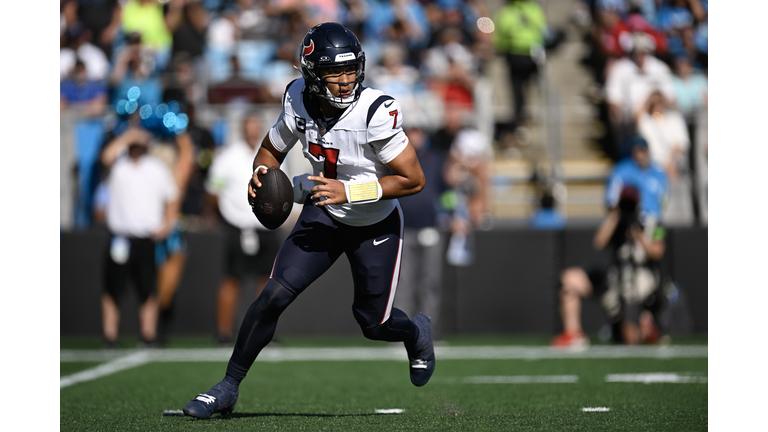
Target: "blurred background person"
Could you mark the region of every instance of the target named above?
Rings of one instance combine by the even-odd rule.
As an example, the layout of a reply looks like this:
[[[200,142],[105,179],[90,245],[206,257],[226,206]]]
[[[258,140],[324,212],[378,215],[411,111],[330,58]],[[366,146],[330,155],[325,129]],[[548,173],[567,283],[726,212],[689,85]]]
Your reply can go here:
[[[170,59],[173,41],[172,31],[170,26],[175,14],[184,4],[187,0],[170,0],[166,2],[172,13],[166,14],[162,3],[155,0],[127,0],[122,6],[121,20],[122,30],[126,35],[135,32],[142,35],[141,44],[143,49],[153,54],[155,65],[158,70],[164,69]]]
[[[508,0],[506,5],[497,13],[495,20],[496,26],[494,44],[496,51],[505,56],[508,70],[513,102],[513,117],[510,123],[511,131],[523,124],[527,115],[525,111],[526,103],[525,93],[529,79],[537,72],[539,65],[543,63],[545,53],[544,49],[547,26],[546,18],[542,7],[534,1],[526,0]]]
[[[670,68],[663,62],[653,55],[653,44],[650,37],[643,33],[635,33],[631,40],[631,48],[628,56],[617,60],[612,63],[607,71],[605,87],[605,94],[608,111],[608,124],[612,138],[609,148],[605,149],[607,154],[617,161],[626,155],[621,147],[626,140],[637,133],[636,117],[653,91],[658,90],[670,101],[674,102],[674,89],[672,83],[672,74]]]
[[[684,116],[688,130],[689,137],[691,142],[695,141],[696,118],[699,113],[707,109],[708,83],[707,77],[699,70],[694,69],[691,59],[687,55],[683,55],[676,58],[674,64],[674,75],[672,80],[675,94],[676,107]]]
[[[243,180],[253,173],[252,164],[264,136],[262,122],[257,114],[253,113],[246,116],[243,121],[243,139],[229,144],[216,155],[210,168],[206,184],[210,206],[218,209],[225,232],[224,275],[217,290],[216,319],[216,335],[218,343],[222,345],[230,345],[233,340],[233,327],[239,303],[241,284],[248,275],[256,276],[256,298],[260,293],[269,278],[273,263],[282,242],[282,238],[279,232],[265,229],[255,216],[243,192]]]
[[[662,213],[662,222],[667,226],[681,225],[685,226],[691,225],[694,221],[692,181],[689,166],[690,141],[684,117],[678,110],[671,107],[661,92],[655,90],[648,99],[638,117],[638,133],[647,141],[651,160],[663,168],[667,176],[669,188],[669,199]]]
[[[60,51],[60,80],[65,79],[72,74],[75,64],[79,60],[85,64],[88,78],[95,81],[107,79],[111,66],[109,60],[102,50],[91,43],[91,32],[85,28],[81,22],[77,21],[68,26],[64,33],[64,44]]]
[[[605,191],[605,200],[607,208],[615,208],[618,204],[624,186],[632,186],[638,189],[640,194],[639,212],[643,218],[649,217],[657,221],[661,220],[663,209],[668,199],[668,179],[662,167],[656,163],[652,161],[647,141],[638,134],[628,139],[625,145],[629,155],[614,166],[607,179]]]
[[[490,177],[493,152],[490,138],[478,130],[466,125],[471,123],[470,112],[460,106],[449,106],[446,110],[446,118],[448,130],[455,130],[455,135],[446,154],[445,172],[444,176],[451,189],[446,207],[452,209],[451,234],[447,254],[448,262],[455,266],[465,266],[471,264],[475,258],[474,243],[474,231],[480,229],[485,230],[490,229]]]
[[[415,150],[425,176],[426,185],[418,195],[399,198],[404,217],[403,257],[397,294],[394,305],[410,316],[415,316],[420,312],[430,317],[432,324],[432,334],[434,339],[438,339],[441,331],[441,318],[440,313],[443,295],[442,278],[445,256],[445,232],[450,226],[450,216],[441,206],[441,195],[449,189],[444,177],[444,154],[437,150],[430,148],[429,137],[420,126],[411,126],[404,130]]]
[[[475,83],[479,77],[479,63],[467,45],[462,44],[462,29],[455,27],[449,27],[440,33],[439,39],[436,44],[425,50],[421,67],[422,73],[428,83],[430,90],[440,98],[444,104],[460,105],[464,110],[474,108],[475,101],[474,92]]]
[[[120,316],[118,304],[120,295],[129,281],[133,281],[137,289],[140,304],[139,314],[141,345],[148,347],[156,346],[158,308],[157,297],[157,269],[155,261],[155,242],[166,238],[172,230],[178,213],[179,201],[179,190],[167,165],[155,157],[148,154],[148,148],[151,136],[149,132],[137,126],[132,126],[106,145],[102,158],[116,156],[113,163],[105,160],[105,165],[111,166],[108,182],[109,200],[106,207],[106,225],[110,233],[108,249],[105,260],[105,283],[101,301],[102,307],[103,333],[106,348],[116,348]]]
[[[116,104],[120,99],[136,100],[139,96],[144,103],[156,106],[162,102],[163,86],[155,60],[155,53],[150,50],[142,49],[143,34],[134,32],[125,35],[126,43],[117,53],[117,58],[109,76],[109,81],[112,92],[111,103]],[[134,88],[139,89],[138,95],[133,91],[129,93]]]
[[[646,310],[658,315],[662,306],[663,295],[657,295],[661,285],[660,263],[666,248],[666,230],[652,218],[642,218],[639,210],[640,192],[634,186],[625,186],[622,190],[618,205],[610,210],[593,237],[593,247],[598,250],[611,246],[611,260],[607,267],[594,268],[587,271],[580,267],[566,268],[561,275],[559,311],[564,331],[551,341],[552,346],[567,347],[582,347],[590,344],[581,326],[581,303],[583,298],[597,295],[611,325],[614,341],[632,345],[657,342],[659,335],[659,330],[655,320],[649,323],[641,322],[650,319],[642,313]]]
[[[207,13],[199,0],[171,0],[166,2],[163,8],[166,26],[171,35],[170,60],[182,55],[191,60],[197,70],[198,62],[202,61],[205,48],[205,37],[208,19]]]
[[[133,128],[141,128],[151,134],[152,141],[147,150],[148,155],[163,162],[170,171],[178,193],[175,209],[174,223],[164,237],[156,239],[154,256],[156,269],[157,305],[159,309],[159,320],[157,324],[157,335],[153,342],[157,346],[166,345],[173,318],[173,301],[180,285],[187,257],[187,244],[183,229],[181,215],[181,206],[185,199],[190,180],[195,169],[194,144],[186,128],[172,132],[157,124],[153,126],[141,117],[140,109],[126,115],[126,119],[107,135],[112,137],[102,150],[100,160],[103,171],[111,171],[123,151],[124,142],[118,138]],[[108,208],[114,196],[108,182],[96,191],[98,210]],[[143,104],[142,99],[138,99],[137,106],[156,108],[149,104]]]
[[[103,51],[107,58],[111,59],[113,52],[113,45],[118,38],[121,27],[121,23],[122,1],[116,0],[69,0],[69,3],[73,3],[77,4],[77,14],[84,27],[90,31],[92,36],[92,42]]]
[[[104,114],[108,101],[108,94],[106,84],[101,80],[93,80],[88,77],[86,66],[84,62],[78,59],[70,76],[60,82],[60,110],[77,109],[82,116],[89,117],[96,117]]]
[[[565,228],[566,222],[565,218],[557,209],[555,198],[550,189],[544,189],[541,193],[538,210],[531,216],[529,223],[530,229],[543,230],[561,230]]]

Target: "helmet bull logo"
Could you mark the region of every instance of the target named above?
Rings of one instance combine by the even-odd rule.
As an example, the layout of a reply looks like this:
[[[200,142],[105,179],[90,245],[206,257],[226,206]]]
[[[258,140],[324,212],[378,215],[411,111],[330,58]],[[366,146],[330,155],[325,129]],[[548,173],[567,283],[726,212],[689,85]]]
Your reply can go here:
[[[310,40],[310,42],[309,46],[303,46],[303,50],[302,55],[305,56],[311,54],[314,50],[314,41],[312,40]]]

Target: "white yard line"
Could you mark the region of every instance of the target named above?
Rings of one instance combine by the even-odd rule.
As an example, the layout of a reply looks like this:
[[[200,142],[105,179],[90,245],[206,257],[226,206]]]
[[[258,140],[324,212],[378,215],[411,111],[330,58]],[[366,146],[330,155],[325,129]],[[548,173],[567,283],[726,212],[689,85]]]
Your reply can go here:
[[[551,359],[646,358],[706,358],[708,354],[707,346],[686,345],[661,347],[649,346],[596,346],[576,351],[539,347],[505,346],[488,346],[434,347],[437,359],[446,360],[522,359],[527,360]],[[60,362],[107,362],[96,367],[61,378],[60,388],[95,379],[151,362],[227,362],[232,354],[232,348],[210,348],[200,349],[115,350],[60,350]],[[395,345],[378,348],[292,348],[267,347],[260,354],[256,361],[277,362],[300,361],[407,361],[404,348]]]
[[[518,376],[481,376],[465,377],[461,379],[461,382],[472,384],[517,384],[540,383],[578,383],[579,379],[578,375],[553,375],[531,376],[520,375]]]
[[[124,357],[118,358],[93,368],[89,369],[64,377],[60,378],[60,388],[64,388],[80,382],[89,381],[105,376],[113,374],[120,371],[132,368],[145,364],[151,361],[151,356],[146,352],[135,352]]]
[[[682,373],[655,372],[651,373],[619,374],[610,374],[605,377],[605,382],[638,383],[643,383],[647,384],[656,383],[702,383],[706,384],[708,381],[708,377],[698,374],[682,372]]]

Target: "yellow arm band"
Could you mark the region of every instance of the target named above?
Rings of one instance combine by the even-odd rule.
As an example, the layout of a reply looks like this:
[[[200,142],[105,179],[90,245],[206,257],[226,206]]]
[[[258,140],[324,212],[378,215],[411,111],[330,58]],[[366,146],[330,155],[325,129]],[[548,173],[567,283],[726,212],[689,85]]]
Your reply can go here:
[[[381,186],[377,180],[372,181],[362,181],[345,183],[345,191],[348,202],[352,204],[362,204],[375,202],[382,198],[382,190]]]

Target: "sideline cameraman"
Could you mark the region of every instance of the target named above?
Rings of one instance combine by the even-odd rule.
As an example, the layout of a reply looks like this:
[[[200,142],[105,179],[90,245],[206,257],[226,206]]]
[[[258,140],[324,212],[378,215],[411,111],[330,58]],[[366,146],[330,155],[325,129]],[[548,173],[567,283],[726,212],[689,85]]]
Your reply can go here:
[[[658,336],[658,330],[655,325],[641,326],[641,315],[644,310],[659,312],[661,296],[654,295],[660,284],[660,262],[665,252],[665,231],[654,216],[641,216],[641,198],[639,190],[632,186],[623,186],[617,206],[610,209],[594,236],[593,245],[596,250],[601,250],[608,246],[612,249],[611,260],[607,268],[585,270],[579,266],[565,269],[561,275],[560,310],[564,331],[550,342],[555,346],[584,346],[590,343],[581,326],[581,299],[595,294],[599,296],[601,304],[613,328],[614,339],[630,345],[646,342],[654,342]]]

